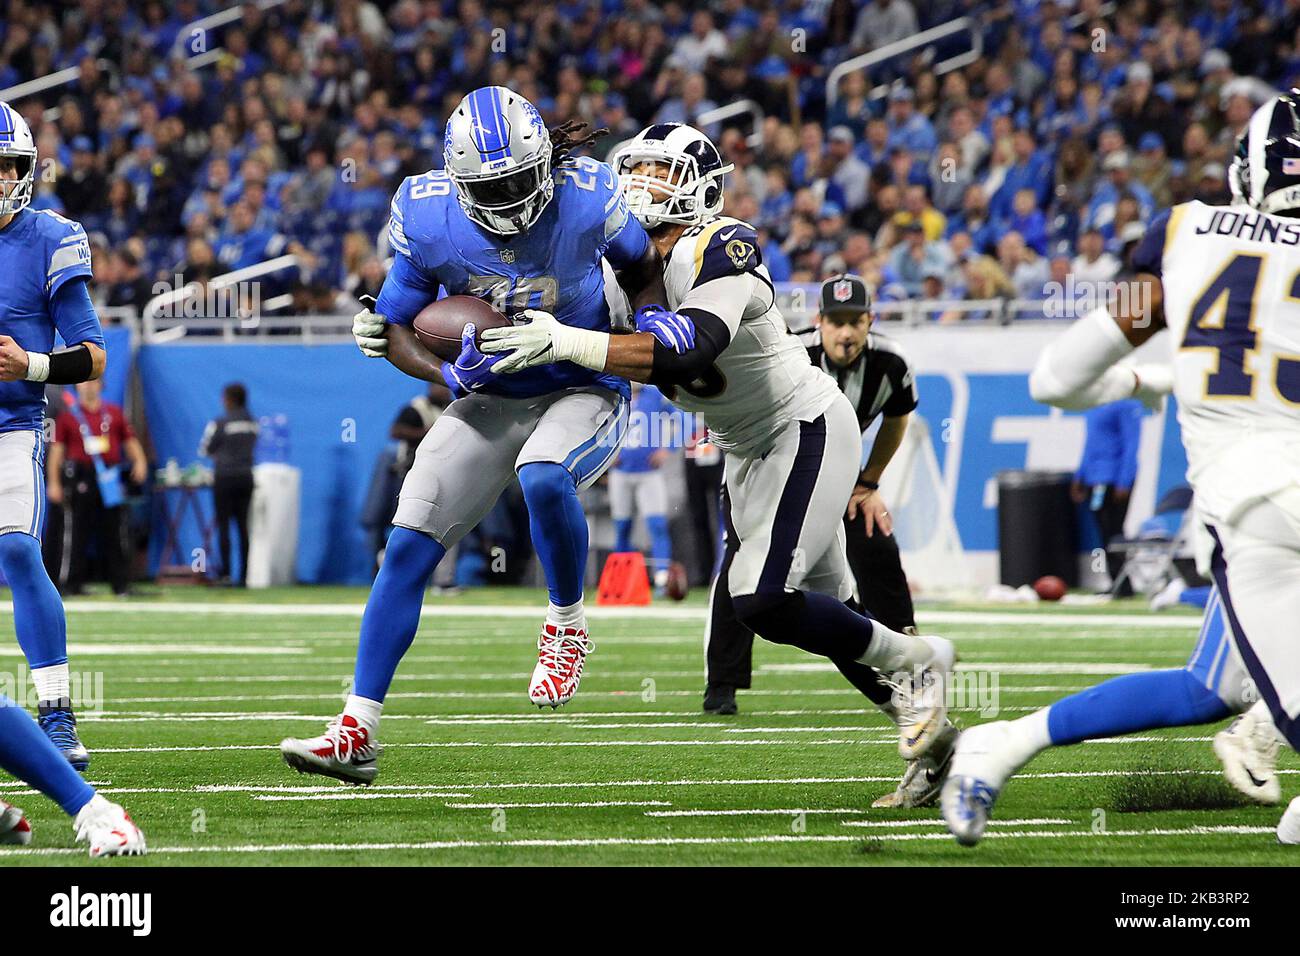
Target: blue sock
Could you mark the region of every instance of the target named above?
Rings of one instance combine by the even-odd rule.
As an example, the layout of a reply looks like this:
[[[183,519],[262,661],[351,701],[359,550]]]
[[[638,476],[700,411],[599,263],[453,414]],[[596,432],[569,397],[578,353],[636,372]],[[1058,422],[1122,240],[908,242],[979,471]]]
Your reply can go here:
[[[535,462],[524,465],[518,472],[528,511],[533,541],[546,578],[551,603],[559,608],[571,606],[582,600],[588,545],[588,530],[585,516],[578,498],[576,481],[566,468],[556,463]]]
[[[1149,729],[1194,725],[1218,721],[1230,715],[1228,707],[1194,675],[1183,668],[1120,676],[1052,704],[1048,714],[1048,731],[1054,745],[1065,745],[1091,739],[1121,735]]]
[[[651,551],[653,570],[659,571],[667,568],[672,556],[672,545],[667,517],[663,515],[652,515],[645,518],[646,525],[651,539]]]
[[[1179,601],[1181,603],[1204,609],[1208,604],[1211,590],[1211,586],[1206,585],[1192,588],[1185,588],[1180,596]]]
[[[424,592],[430,578],[446,551],[443,545],[427,534],[398,526],[390,536],[383,563],[370,593],[362,619],[352,694],[381,702],[385,698],[399,662],[411,645],[418,627]]]
[[[633,524],[633,519],[614,519],[614,524],[616,536],[616,540],[614,550],[617,552],[627,552],[633,550],[631,539]]]
[[[14,608],[14,621],[18,641],[30,668],[34,669],[67,663],[66,636],[66,621],[60,595],[49,577],[43,564],[40,543],[36,538],[21,532],[12,532],[0,536],[0,566],[11,588]]]
[[[95,795],[95,791],[71,766],[63,755],[50,741],[24,709],[0,694],[0,767],[54,799],[68,815],[74,815]]]

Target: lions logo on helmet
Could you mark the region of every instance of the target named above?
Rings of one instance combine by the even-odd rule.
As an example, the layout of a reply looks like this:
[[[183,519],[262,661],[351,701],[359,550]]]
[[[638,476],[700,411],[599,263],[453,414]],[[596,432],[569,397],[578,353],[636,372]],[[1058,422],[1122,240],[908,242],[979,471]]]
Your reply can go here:
[[[1270,100],[1255,111],[1239,140],[1229,171],[1230,189],[1251,207],[1261,212],[1272,214],[1286,214],[1300,209],[1300,91],[1293,91]]]
[[[668,223],[692,226],[701,224],[720,213],[723,205],[723,177],[735,167],[725,162],[715,146],[703,133],[685,124],[665,123],[647,127],[616,151],[611,159],[632,214],[648,229]]]
[[[29,127],[21,115],[6,103],[0,102],[0,158],[13,159],[17,168],[17,180],[0,180],[0,216],[10,216],[20,211],[30,203],[33,195],[35,162],[37,154],[35,143]]]
[[[451,114],[445,130],[444,163],[447,175],[455,185],[460,206],[471,220],[496,235],[512,235],[525,232],[536,222],[553,196],[552,143],[541,115],[529,101],[505,87],[483,87],[468,94]]]

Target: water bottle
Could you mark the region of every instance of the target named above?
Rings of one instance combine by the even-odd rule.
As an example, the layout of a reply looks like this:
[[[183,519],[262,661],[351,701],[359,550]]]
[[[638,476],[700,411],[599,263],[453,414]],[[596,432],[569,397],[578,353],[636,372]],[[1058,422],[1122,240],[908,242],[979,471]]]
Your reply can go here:
[[[275,456],[275,462],[286,463],[289,459],[289,430],[287,414],[278,413],[274,416]]]

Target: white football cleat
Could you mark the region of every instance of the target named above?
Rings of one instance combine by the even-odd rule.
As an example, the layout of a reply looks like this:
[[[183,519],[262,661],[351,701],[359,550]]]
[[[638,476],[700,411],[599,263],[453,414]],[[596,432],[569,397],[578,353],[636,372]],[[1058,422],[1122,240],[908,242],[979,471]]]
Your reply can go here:
[[[540,707],[549,706],[553,709],[571,700],[576,694],[583,670],[587,653],[594,650],[594,644],[590,641],[585,627],[564,627],[549,623],[544,624],[538,642],[538,662],[534,670],[529,689],[529,699]]]
[[[923,756],[908,762],[903,776],[895,790],[878,798],[870,805],[874,808],[915,808],[927,806],[935,802],[947,777],[958,736],[957,728],[947,721],[929,749]]]
[[[377,776],[378,743],[370,730],[348,714],[342,714],[329,723],[324,734],[308,739],[287,738],[281,741],[280,747],[283,758],[288,765],[301,773],[317,774],[356,784],[370,784]]]
[[[974,846],[981,839],[1001,789],[1020,766],[1015,758],[1006,752],[1013,733],[1006,721],[995,721],[964,730],[957,741],[948,776],[941,792],[942,813],[949,830],[961,845]]]
[[[1225,777],[1234,788],[1254,801],[1265,804],[1277,804],[1281,798],[1280,784],[1276,770],[1278,755],[1282,741],[1265,703],[1260,701],[1236,718],[1229,727],[1215,735],[1213,742],[1214,751],[1222,763]]]
[[[1277,838],[1280,843],[1290,845],[1300,844],[1300,796],[1296,796],[1289,804],[1281,819],[1277,828]]]
[[[896,701],[897,721],[900,735],[899,750],[904,760],[913,760],[923,755],[933,744],[947,722],[947,686],[955,661],[955,645],[943,638],[923,635],[916,638],[930,646],[934,652],[931,661],[912,675],[904,676],[897,686]]]
[[[73,823],[77,841],[89,843],[89,856],[93,859],[111,856],[133,856],[146,854],[145,836],[123,808],[96,794],[77,814]]]
[[[17,845],[29,845],[32,838],[32,830],[21,809],[0,800],[0,844]]]

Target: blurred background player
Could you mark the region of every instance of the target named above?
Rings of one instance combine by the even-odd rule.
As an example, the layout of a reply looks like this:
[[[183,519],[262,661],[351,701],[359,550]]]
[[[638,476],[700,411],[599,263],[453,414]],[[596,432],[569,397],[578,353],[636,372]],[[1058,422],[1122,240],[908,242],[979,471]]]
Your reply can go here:
[[[1296,749],[1300,749],[1300,661],[1294,623],[1300,616],[1300,422],[1294,410],[1300,399],[1300,335],[1288,290],[1300,264],[1293,242],[1300,209],[1300,103],[1292,94],[1274,98],[1254,112],[1239,143],[1232,188],[1254,211],[1231,210],[1192,200],[1158,216],[1134,252],[1135,288],[1117,300],[1117,316],[1102,305],[1077,321],[1044,351],[1030,379],[1035,399],[1075,410],[1135,396],[1151,404],[1171,390],[1175,394],[1197,512],[1205,525],[1209,564],[1220,599],[1208,606],[1201,646],[1215,643],[1214,628],[1225,625],[1250,680],[1246,697],[1266,704],[1276,729]],[[1224,716],[1215,667],[1230,666],[1235,657],[1225,652],[1206,678],[1205,669],[1129,675],[1016,721],[983,724],[962,733],[941,800],[948,828],[963,845],[978,843],[1004,783],[1033,755],[1052,744],[1150,727],[1195,723]],[[1166,326],[1180,345],[1169,368],[1122,363],[1133,350]],[[1268,756],[1267,734],[1255,712],[1232,728],[1242,748]],[[1282,843],[1300,843],[1300,798],[1294,798],[1276,829]],[[1216,752],[1237,758],[1216,739]],[[1247,683],[1228,679],[1228,692]]]
[[[0,286],[0,567],[12,591],[15,631],[37,687],[40,726],[75,769],[85,770],[90,757],[78,737],[70,696],[64,608],[43,564],[40,543],[45,509],[44,434],[45,384],[74,384],[101,377],[105,366],[104,340],[97,315],[85,287],[92,274],[89,246],[82,226],[46,210],[30,211],[37,154],[27,122],[6,103],[0,103],[0,275],[6,279]],[[56,332],[66,346],[55,351]]]
[[[95,544],[103,572],[116,596],[129,594],[133,556],[128,537],[127,477],[138,488],[147,479],[147,460],[144,449],[120,406],[102,400],[102,385],[97,379],[77,384],[75,401],[70,401],[55,420],[54,438],[48,451],[48,503],[63,506],[63,534],[58,581],[63,595],[81,595],[89,578],[89,553]]]
[[[955,652],[943,638],[905,635],[848,607],[852,586],[844,553],[843,514],[860,467],[861,439],[853,408],[828,378],[816,369],[776,306],[775,294],[751,225],[722,215],[723,178],[731,169],[705,135],[686,125],[663,122],[644,129],[613,156],[630,209],[645,224],[664,261],[668,311],[653,306],[635,311],[637,334],[616,335],[567,327],[542,310],[527,312],[528,323],[484,332],[484,351],[505,355],[497,368],[508,375],[539,364],[567,361],[662,387],[673,405],[706,418],[712,439],[726,454],[725,499],[728,548],[711,596],[711,618],[734,617],[764,638],[836,660],[883,668],[910,686],[899,693],[900,751],[906,759],[924,755],[947,725],[943,686]]]
[[[253,466],[260,428],[258,420],[249,412],[247,389],[242,383],[229,383],[222,390],[223,415],[209,422],[200,441],[198,456],[211,459],[213,466],[213,494],[216,528],[221,564],[219,582],[240,587],[246,586],[249,548],[249,515],[254,488]],[[238,535],[239,573],[235,574],[231,543],[231,524]]]
[[[651,578],[657,597],[666,593],[673,547],[668,518],[668,492],[663,467],[677,446],[675,422],[678,415],[655,386],[633,383],[630,420],[625,441],[609,473],[609,499],[616,535],[615,551],[622,552],[633,551],[632,537],[635,517],[639,515],[643,521],[650,540],[650,560]]]
[[[589,533],[577,493],[603,475],[622,441],[628,417],[627,380],[574,363],[504,378],[494,372],[502,357],[487,357],[475,346],[473,325],[465,326],[462,353],[455,363],[441,363],[416,338],[409,324],[440,292],[476,295],[511,317],[540,306],[589,331],[610,329],[601,257],[616,271],[630,296],[661,290],[658,257],[641,225],[630,215],[612,168],[589,158],[568,159],[568,153],[589,141],[568,124],[549,132],[535,106],[509,89],[485,86],[464,97],[447,121],[443,169],[407,178],[393,198],[388,236],[396,257],[375,305],[357,315],[353,332],[365,356],[386,358],[406,375],[447,385],[455,399],[422,439],[400,495],[391,536],[362,620],[354,684],[342,713],[319,738],[283,740],[283,758],[297,769],[362,783],[374,780],[381,707],[398,664],[415,637],[426,583],[448,550],[484,517],[516,473],[525,494],[535,546],[546,577],[550,599],[528,696],[538,706],[565,704],[576,693],[590,644],[582,603]]]
[[[1107,548],[1112,539],[1123,534],[1131,493],[1137,474],[1143,404],[1135,398],[1101,405],[1086,411],[1086,438],[1080,462],[1071,484],[1071,498],[1077,504],[1085,504],[1096,525],[1102,548],[1106,550],[1107,571],[1112,585],[1117,580],[1123,564],[1123,555]],[[1116,596],[1132,596],[1132,587],[1126,580]]]

